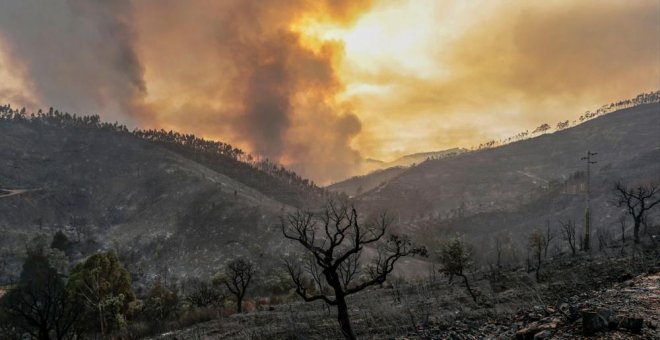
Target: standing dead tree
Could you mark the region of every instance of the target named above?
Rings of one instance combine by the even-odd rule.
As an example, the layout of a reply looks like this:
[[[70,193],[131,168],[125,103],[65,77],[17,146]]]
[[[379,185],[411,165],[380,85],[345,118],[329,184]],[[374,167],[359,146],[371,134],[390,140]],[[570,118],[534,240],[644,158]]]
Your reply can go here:
[[[565,222],[559,219],[564,240],[567,241],[568,244],[573,256],[575,256],[577,251],[576,238],[576,231],[575,224],[573,220],[570,219]]]
[[[546,221],[546,232],[545,236],[543,240],[544,241],[543,246],[544,258],[547,259],[548,252],[549,246],[554,238],[555,236],[554,232],[551,230],[550,223],[549,221]]]
[[[496,260],[496,265],[499,271],[502,267],[502,261],[503,247],[502,242],[499,237],[495,240]]]
[[[238,258],[231,261],[227,264],[223,273],[213,281],[217,283],[224,284],[232,295],[233,294],[236,299],[237,313],[242,313],[242,302],[245,296],[248,287],[252,278],[256,272],[255,267],[253,262],[242,258]]]
[[[659,191],[657,185],[641,185],[633,188],[625,185],[620,182],[615,182],[615,190],[617,197],[616,203],[618,207],[624,207],[629,215],[633,218],[634,226],[633,232],[634,234],[634,241],[637,245],[640,243],[639,232],[640,227],[645,220],[647,214],[652,208],[660,203]]]
[[[338,206],[330,202],[321,214],[316,215],[310,212],[295,212],[282,219],[281,228],[285,238],[298,242],[309,253],[313,256],[313,261],[286,261],[287,269],[295,286],[296,292],[304,301],[309,302],[320,300],[329,305],[337,307],[337,316],[341,331],[346,339],[356,339],[351,325],[346,298],[370,286],[383,283],[394,268],[394,264],[403,257],[417,255],[426,256],[426,249],[412,244],[409,240],[393,235],[382,240],[391,222],[384,214],[371,223],[362,224],[355,208],[350,208],[344,205]],[[369,265],[361,265],[360,259],[365,246],[375,246],[378,251]]]
[[[625,214],[624,216],[620,216],[618,221],[620,226],[621,232],[622,247],[625,247],[625,235],[626,223],[626,219]]]
[[[599,251],[605,251],[608,246],[610,245],[610,241],[612,238],[611,234],[609,230],[605,228],[599,228],[596,233],[599,244]]]

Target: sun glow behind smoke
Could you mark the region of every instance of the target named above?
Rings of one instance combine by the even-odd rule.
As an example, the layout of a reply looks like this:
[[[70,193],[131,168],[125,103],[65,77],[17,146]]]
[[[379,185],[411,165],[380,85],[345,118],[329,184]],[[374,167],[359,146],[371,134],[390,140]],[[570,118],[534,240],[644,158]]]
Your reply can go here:
[[[321,20],[312,16],[302,18],[290,26],[292,30],[301,33],[304,45],[315,50],[324,43],[335,42],[343,46],[343,55],[337,68],[345,87],[337,97],[352,104],[363,123],[363,130],[360,136],[353,141],[353,146],[373,157],[388,159],[408,153],[454,146],[458,143],[466,144],[482,136],[462,138],[445,134],[442,145],[438,145],[438,137],[431,137],[451,124],[460,123],[449,117],[442,122],[443,118],[439,112],[428,108],[419,112],[414,108],[419,103],[410,103],[411,110],[404,110],[391,116],[372,102],[401,95],[401,87],[414,87],[418,84],[449,82],[452,76],[451,65],[443,48],[453,44],[470,27],[487,15],[488,10],[496,7],[498,3],[477,4],[473,2],[460,2],[427,0],[405,1],[388,1],[378,4],[350,25],[341,25]],[[426,98],[430,102],[435,98]]]
[[[660,2],[650,0],[624,4],[616,1],[555,2],[513,3],[505,1],[474,2],[454,1],[382,1],[348,27],[310,20],[299,23],[297,29],[312,40],[336,40],[344,46],[344,55],[337,70],[345,85],[339,97],[352,104],[363,124],[363,129],[352,144],[368,156],[389,159],[403,154],[459,146],[469,146],[495,138],[504,138],[541,124],[574,118],[607,102],[660,88]]]

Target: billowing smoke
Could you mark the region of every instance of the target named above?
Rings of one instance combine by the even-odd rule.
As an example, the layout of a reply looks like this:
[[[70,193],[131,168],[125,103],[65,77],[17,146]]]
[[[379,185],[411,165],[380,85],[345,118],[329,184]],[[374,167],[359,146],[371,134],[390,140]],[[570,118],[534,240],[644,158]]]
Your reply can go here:
[[[28,88],[37,97],[39,104],[52,106],[69,111],[83,113],[103,113],[108,120],[116,119],[130,123],[129,114],[133,105],[140,101],[145,94],[146,88],[142,75],[142,67],[134,50],[134,33],[131,27],[132,15],[131,3],[127,0],[104,1],[100,0],[78,0],[56,1],[34,0],[4,0],[0,6],[0,37],[11,68],[24,71]]]
[[[349,145],[352,138],[359,133],[361,125],[346,103],[337,102],[336,97],[343,85],[337,75],[337,65],[343,52],[339,44],[331,42],[306,44],[293,25],[306,17],[338,23],[349,22],[370,4],[364,1],[245,1],[241,0],[180,2],[151,0],[136,3],[139,20],[140,50],[147,67],[146,80],[162,89],[150,88],[155,106],[149,124],[161,125],[165,122],[182,129],[237,142],[263,157],[282,162],[322,183],[349,175],[359,163],[360,155]]]
[[[207,0],[181,1],[169,0],[117,1],[87,0],[50,1],[42,0],[7,0],[0,6],[0,29],[12,64],[27,69],[25,76],[38,103],[74,112],[101,113],[105,119],[114,119],[146,127],[170,128],[230,142],[266,158],[284,163],[318,181],[324,182],[349,175],[359,162],[361,156],[350,147],[350,141],[360,130],[360,123],[347,104],[335,100],[343,85],[335,72],[343,51],[336,42],[305,42],[294,26],[298,21],[310,18],[335,24],[348,23],[369,6],[369,1],[336,1],[280,0],[258,1],[236,0],[213,1]]]
[[[406,153],[478,144],[492,138],[506,137],[539,124],[575,118],[580,112],[645,91],[657,90],[660,71],[660,8],[657,0],[625,2],[611,0],[530,2],[523,3],[403,0],[399,1],[313,0],[1,0],[0,13],[0,102],[56,107],[72,112],[102,114],[106,120],[119,120],[133,126],[173,129],[225,141],[271,160],[278,161],[319,182],[326,183],[355,173],[361,162],[357,148],[367,156],[388,159],[395,153]],[[309,28],[346,28],[347,32],[312,37]],[[364,20],[384,12],[391,13],[376,20]],[[410,49],[409,39],[425,48]],[[400,12],[409,7],[416,11]]]

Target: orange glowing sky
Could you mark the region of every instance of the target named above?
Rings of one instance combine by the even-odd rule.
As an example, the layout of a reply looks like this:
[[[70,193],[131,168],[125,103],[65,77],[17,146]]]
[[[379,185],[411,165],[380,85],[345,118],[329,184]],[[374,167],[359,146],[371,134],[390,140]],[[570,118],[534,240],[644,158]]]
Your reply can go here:
[[[228,142],[275,159],[324,184],[360,172],[366,157],[390,160],[405,154],[476,145],[487,140],[507,137],[545,123],[571,119],[600,105],[660,88],[660,0],[626,2],[605,0],[567,1],[461,1],[457,0],[323,1],[299,0],[240,1],[119,0],[110,5],[92,5],[90,1],[80,0],[74,9],[58,5],[45,9],[44,0],[11,0],[0,9],[0,54],[0,101],[29,106],[55,106],[78,112],[101,112],[105,118],[140,126],[170,128]],[[45,21],[49,29],[33,33],[23,25]],[[50,59],[28,56],[52,48]],[[103,51],[102,57],[94,55],[97,48]]]

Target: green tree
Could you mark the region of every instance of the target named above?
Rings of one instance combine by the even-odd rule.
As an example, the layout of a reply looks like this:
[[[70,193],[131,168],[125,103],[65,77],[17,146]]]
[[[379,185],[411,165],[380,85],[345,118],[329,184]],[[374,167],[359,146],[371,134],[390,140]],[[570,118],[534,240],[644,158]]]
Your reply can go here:
[[[3,323],[7,323],[13,326],[12,330],[19,336],[24,333],[30,334],[32,338],[43,340],[54,339],[63,339],[72,333],[72,328],[78,314],[75,306],[69,303],[65,283],[62,276],[50,264],[49,260],[45,255],[35,253],[30,255],[25,261],[18,285],[9,291],[0,301],[0,314],[5,319]]]
[[[167,287],[160,282],[156,282],[149,292],[144,305],[144,312],[151,322],[162,324],[178,311],[179,298],[176,291]]]
[[[80,327],[82,331],[99,332],[103,335],[109,334],[124,327],[126,323],[126,318],[130,311],[130,303],[136,300],[132,290],[130,275],[113,251],[109,252],[94,254],[81,263],[77,264],[71,271],[67,289],[72,300],[80,304],[81,310],[81,318]]]
[[[440,248],[439,259],[441,263],[442,267],[440,271],[449,277],[449,280],[452,281],[454,276],[458,276],[463,278],[465,286],[473,300],[477,303],[477,299],[475,294],[471,288],[467,277],[464,272],[472,265],[472,253],[469,248],[460,238],[456,237],[442,244]]]
[[[528,245],[532,252],[536,262],[536,279],[538,283],[540,280],[540,272],[542,264],[542,257],[546,242],[546,237],[542,231],[537,228],[529,237]]]

